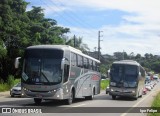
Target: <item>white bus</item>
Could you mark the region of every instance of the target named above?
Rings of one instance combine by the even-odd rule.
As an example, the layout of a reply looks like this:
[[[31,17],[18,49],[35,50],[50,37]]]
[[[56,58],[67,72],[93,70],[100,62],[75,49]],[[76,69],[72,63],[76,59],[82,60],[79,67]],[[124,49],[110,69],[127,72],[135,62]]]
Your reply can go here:
[[[46,100],[48,99],[65,100],[67,104],[71,104],[75,98],[84,98],[92,100],[94,96],[95,95],[100,93],[100,83],[101,77],[99,72],[98,71],[98,65],[100,61],[82,53],[81,51],[70,46],[64,45],[38,45],[34,46],[31,46],[27,48],[26,47],[24,58],[22,76],[21,80],[22,82],[22,95],[25,96],[34,98],[34,102],[37,104],[41,103],[43,99]],[[15,65],[19,64],[18,59],[20,58],[17,58]]]
[[[112,97],[112,99],[116,99],[116,96],[129,96],[134,98],[135,99],[142,96],[143,90],[143,89],[145,86],[145,74],[146,74],[144,69],[138,62],[130,60],[124,60],[120,61],[117,61],[112,64],[110,72],[110,88],[109,93]]]

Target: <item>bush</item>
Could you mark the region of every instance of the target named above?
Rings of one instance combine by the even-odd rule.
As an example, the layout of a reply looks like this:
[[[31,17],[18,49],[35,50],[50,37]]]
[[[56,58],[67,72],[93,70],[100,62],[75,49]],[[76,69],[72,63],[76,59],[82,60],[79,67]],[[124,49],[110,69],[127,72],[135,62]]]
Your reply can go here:
[[[10,75],[9,76],[7,82],[7,83],[9,87],[10,88],[14,86],[14,76]]]
[[[9,90],[9,87],[7,83],[0,83],[0,92],[1,92]]]
[[[20,82],[20,79],[14,79],[14,76],[10,75],[9,76],[7,82],[8,83],[4,83],[4,82],[1,78],[0,81],[0,92],[6,91],[10,90],[13,86],[19,82]]]
[[[109,84],[109,80],[101,80],[101,89],[104,90],[106,89]]]

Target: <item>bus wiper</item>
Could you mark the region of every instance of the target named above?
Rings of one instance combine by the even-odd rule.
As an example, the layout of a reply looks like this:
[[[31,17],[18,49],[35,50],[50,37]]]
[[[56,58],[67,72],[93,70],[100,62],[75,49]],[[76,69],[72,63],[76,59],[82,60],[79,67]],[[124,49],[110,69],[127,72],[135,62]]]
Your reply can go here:
[[[41,71],[41,73],[45,78],[48,82],[50,82],[44,73]]]

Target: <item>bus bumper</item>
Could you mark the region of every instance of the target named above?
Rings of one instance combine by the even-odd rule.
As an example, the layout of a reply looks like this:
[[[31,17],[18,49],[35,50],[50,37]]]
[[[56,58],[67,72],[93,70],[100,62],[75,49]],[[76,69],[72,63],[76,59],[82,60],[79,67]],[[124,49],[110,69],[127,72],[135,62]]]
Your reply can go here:
[[[109,95],[120,96],[132,97],[136,96],[136,93],[135,89],[125,89],[127,88],[123,89],[117,89],[111,88],[109,92]]]
[[[29,97],[34,98],[49,99],[62,100],[63,98],[63,91],[60,87],[60,89],[52,91],[43,92],[39,91],[38,92],[26,90],[22,90],[22,97]]]

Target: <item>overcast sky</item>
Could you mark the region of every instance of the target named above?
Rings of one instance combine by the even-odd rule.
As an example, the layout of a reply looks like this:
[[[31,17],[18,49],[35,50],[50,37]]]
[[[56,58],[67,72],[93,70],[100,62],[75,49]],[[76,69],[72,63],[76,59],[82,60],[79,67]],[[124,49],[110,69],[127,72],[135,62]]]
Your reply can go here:
[[[143,55],[146,53],[151,53],[155,55],[160,55],[160,0],[25,0],[30,3],[27,8],[27,10],[31,10],[31,6],[40,6],[45,9],[44,12],[46,18],[51,18],[57,21],[58,25],[69,28],[71,32],[66,35],[70,37],[74,35],[79,37],[83,37],[83,42],[89,45],[90,51],[94,51],[94,47],[97,47],[98,43],[98,31],[103,31],[101,33],[102,37],[100,38],[104,41],[101,41],[101,52],[104,54],[108,54],[112,55],[116,51],[123,52],[123,50],[129,54],[133,51],[135,54],[139,53]]]

